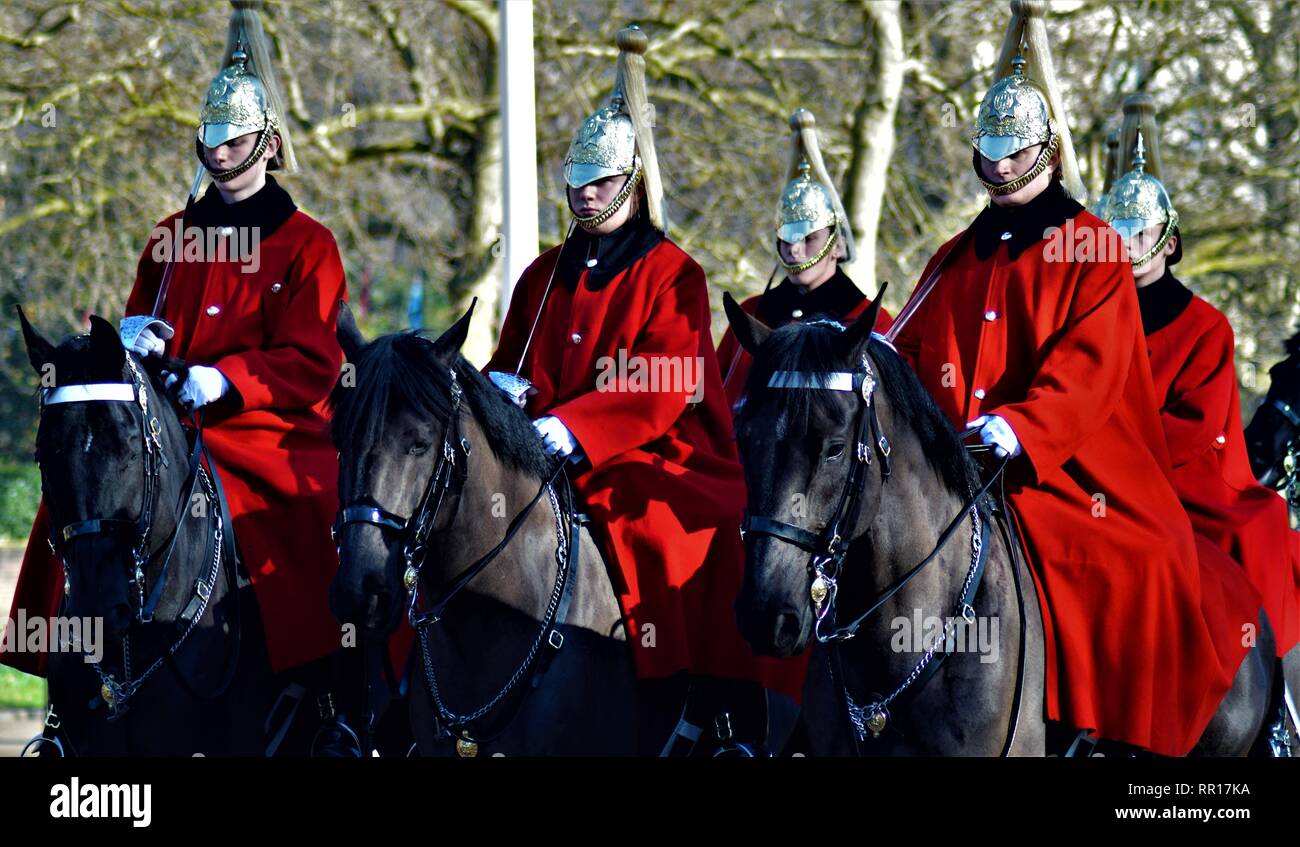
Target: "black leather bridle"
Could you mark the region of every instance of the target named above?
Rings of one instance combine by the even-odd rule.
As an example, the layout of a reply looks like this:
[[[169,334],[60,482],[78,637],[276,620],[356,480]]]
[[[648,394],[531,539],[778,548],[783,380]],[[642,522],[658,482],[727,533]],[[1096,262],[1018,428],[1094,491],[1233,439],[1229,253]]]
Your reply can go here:
[[[190,456],[188,474],[174,510],[176,519],[167,539],[158,549],[166,551],[161,564],[161,572],[146,600],[144,593],[146,583],[144,567],[150,559],[149,544],[160,485],[161,469],[168,464],[162,449],[160,422],[150,409],[148,388],[132,356],[127,355],[126,365],[130,378],[130,383],[92,383],[68,385],[42,391],[40,412],[52,405],[76,402],[128,402],[138,410],[143,453],[142,470],[143,475],[142,502],[138,517],[134,520],[98,517],[67,523],[54,532],[55,521],[51,520],[50,548],[68,565],[64,550],[66,544],[79,537],[91,535],[119,535],[135,539],[132,545],[132,571],[129,582],[136,590],[136,621],[142,624],[150,623],[167,581],[168,572],[183,513],[193,493],[203,449],[201,421],[195,421],[196,434]]]
[[[176,619],[177,638],[141,675],[130,677],[130,633],[123,638],[124,679],[119,681],[95,662],[91,664],[101,681],[101,696],[110,708],[110,720],[126,713],[129,701],[149,677],[180,648],[206,610],[216,582],[224,551],[232,589],[236,589],[236,553],[221,512],[225,506],[214,465],[209,478],[200,462],[205,453],[201,415],[192,417],[194,440],[188,461],[188,471],[173,511],[175,518],[167,538],[151,553],[149,544],[161,483],[161,469],[168,466],[161,442],[161,425],[150,409],[148,387],[133,355],[128,353],[124,359],[130,381],[125,383],[86,383],[65,385],[42,390],[40,414],[49,406],[78,402],[126,402],[140,411],[143,483],[140,515],[134,520],[98,517],[67,523],[57,531],[52,502],[49,506],[51,533],[47,540],[53,553],[60,558],[65,569],[71,567],[65,546],[75,538],[98,535],[134,536],[129,584],[135,588],[136,624],[150,625],[167,584],[169,570],[185,512],[194,496],[195,485],[201,480],[208,501],[209,535],[205,559],[211,566],[200,569],[185,605]],[[209,700],[227,690],[238,664],[239,634],[236,630],[236,647],[217,693],[208,695]],[[146,599],[145,565],[162,553],[159,573]],[[42,466],[43,488],[48,488]],[[70,583],[65,574],[65,593]]]
[[[741,529],[742,539],[756,534],[777,538],[809,552],[810,593],[816,616],[814,632],[819,642],[830,644],[833,678],[842,660],[835,646],[854,637],[863,623],[935,559],[967,517],[972,521],[972,561],[955,608],[968,622],[974,620],[974,599],[982,582],[988,558],[989,519],[982,516],[977,505],[1004,473],[1010,457],[1004,458],[989,479],[967,499],[939,537],[932,551],[919,563],[881,592],[858,617],[842,627],[835,622],[838,582],[852,539],[843,537],[857,526],[873,455],[880,455],[881,486],[891,477],[890,443],[881,428],[874,398],[878,383],[865,346],[853,371],[821,373],[775,371],[769,379],[768,388],[850,391],[861,398],[853,427],[856,437],[850,470],[834,511],[823,529],[818,533],[780,520],[747,514]],[[864,707],[855,705],[846,687],[843,692],[856,733],[859,722],[877,733],[884,726],[888,704],[901,695],[913,695],[935,675],[949,653],[932,649],[904,682],[887,698],[878,698]],[[1021,629],[1019,665],[1012,715],[1002,754],[1007,755],[1013,743],[1018,719],[1025,660],[1024,615],[1017,565],[1012,552],[1012,562],[1021,608]],[[969,430],[962,434],[963,440],[977,430]],[[842,325],[827,322],[842,332]],[[823,623],[832,629],[824,633]]]
[[[469,440],[460,434],[460,409],[463,393],[454,369],[449,369],[451,407],[443,427],[443,437],[435,466],[410,517],[405,517],[381,508],[371,494],[364,494],[341,507],[330,532],[339,550],[342,531],[350,524],[365,524],[377,526],[382,530],[400,533],[403,539],[403,556],[407,566],[402,580],[410,596],[409,615],[415,625],[414,611],[418,587],[418,574],[427,553],[428,541],[453,484],[454,472],[459,469],[458,479],[462,486],[467,478],[471,446]],[[460,486],[453,495],[459,504]]]
[[[812,580],[810,590],[817,615],[816,635],[821,642],[852,638],[857,624],[851,630],[822,634],[822,622],[828,619],[833,622],[838,580],[851,540],[843,537],[857,525],[873,456],[879,454],[882,483],[891,477],[891,445],[881,428],[874,398],[877,382],[869,357],[864,349],[854,371],[817,374],[777,370],[770,379],[768,387],[786,389],[819,389],[851,391],[863,399],[856,412],[853,430],[856,436],[848,475],[831,517],[819,533],[790,523],[767,517],[747,514],[741,529],[742,538],[760,534],[775,537],[811,553],[809,569]]]

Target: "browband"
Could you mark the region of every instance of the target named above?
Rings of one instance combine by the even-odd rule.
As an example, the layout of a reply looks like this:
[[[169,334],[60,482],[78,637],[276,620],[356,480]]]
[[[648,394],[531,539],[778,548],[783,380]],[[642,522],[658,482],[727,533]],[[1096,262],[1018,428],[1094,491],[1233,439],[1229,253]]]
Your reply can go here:
[[[43,401],[45,405],[77,402],[106,401],[134,402],[136,398],[134,385],[126,383],[91,383],[62,386],[47,390]]]

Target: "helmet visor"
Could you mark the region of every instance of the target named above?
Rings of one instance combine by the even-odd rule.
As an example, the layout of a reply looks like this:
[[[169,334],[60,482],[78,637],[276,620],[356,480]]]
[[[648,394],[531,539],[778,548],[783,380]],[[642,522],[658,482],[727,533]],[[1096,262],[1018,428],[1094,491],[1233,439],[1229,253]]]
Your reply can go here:
[[[1021,136],[982,135],[976,140],[975,145],[978,150],[986,159],[995,162],[1015,154],[1028,147],[1042,142],[1038,139]]]
[[[244,135],[261,131],[262,127],[225,123],[205,123],[200,126],[198,135],[199,139],[205,147],[214,148]]]

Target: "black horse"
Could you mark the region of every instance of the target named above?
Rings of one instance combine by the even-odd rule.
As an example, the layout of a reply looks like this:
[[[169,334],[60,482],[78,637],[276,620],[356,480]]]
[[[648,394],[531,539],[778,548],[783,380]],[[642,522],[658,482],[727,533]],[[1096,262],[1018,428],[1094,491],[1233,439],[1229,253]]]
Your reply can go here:
[[[900,355],[870,334],[880,302],[849,328],[827,320],[810,320],[771,330],[725,296],[728,318],[740,344],[755,357],[736,430],[749,488],[746,577],[736,608],[741,629],[757,652],[780,656],[795,654],[817,637],[805,692],[805,723],[815,753],[905,755],[1042,755],[1045,751],[1043,622],[1033,583],[1006,514],[983,493],[999,479],[983,482],[961,439]],[[1269,703],[1273,639],[1265,618],[1257,641],[1194,753],[1216,755],[1244,755],[1260,737]]]
[[[140,359],[125,350],[111,323],[92,315],[90,334],[71,338],[56,347],[35,330],[18,309],[30,361],[43,383],[36,451],[51,528],[50,542],[65,565],[65,591],[60,618],[102,623],[103,643],[50,648],[48,670],[50,701],[62,723],[55,735],[68,755],[263,755],[267,744],[265,726],[274,688],[257,606],[250,595],[241,599],[225,507],[201,458],[201,439],[192,444],[159,373],[165,367],[183,376],[184,365],[176,360]]]
[[[1295,468],[1288,469],[1284,466],[1289,451],[1295,448],[1300,438],[1300,331],[1285,342],[1286,358],[1274,365],[1269,371],[1271,382],[1266,398],[1256,411],[1245,431],[1245,436],[1253,473],[1260,483],[1271,488],[1279,488],[1295,475]]]

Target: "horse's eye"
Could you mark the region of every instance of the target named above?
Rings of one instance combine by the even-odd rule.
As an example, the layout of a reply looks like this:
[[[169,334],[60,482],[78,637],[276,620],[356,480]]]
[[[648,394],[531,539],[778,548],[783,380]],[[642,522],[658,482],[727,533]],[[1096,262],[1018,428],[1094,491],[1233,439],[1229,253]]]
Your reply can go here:
[[[431,445],[427,442],[415,442],[408,450],[408,455],[415,456],[420,456],[426,454],[429,450]]]
[[[827,445],[825,449],[825,456],[828,461],[838,459],[843,455],[845,447],[845,442],[832,442]]]

